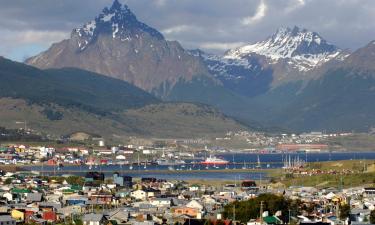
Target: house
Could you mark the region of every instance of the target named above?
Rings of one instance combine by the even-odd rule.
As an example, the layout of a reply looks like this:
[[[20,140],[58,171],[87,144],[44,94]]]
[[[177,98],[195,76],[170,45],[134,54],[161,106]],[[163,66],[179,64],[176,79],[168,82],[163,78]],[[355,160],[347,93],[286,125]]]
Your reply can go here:
[[[107,222],[107,218],[102,214],[97,214],[91,213],[89,214],[85,214],[82,219],[83,225],[105,225]]]
[[[369,188],[364,188],[364,193],[365,197],[374,197],[375,195],[375,188],[371,187],[367,187]]]
[[[190,201],[187,205],[186,203],[186,207],[191,208],[197,209],[198,211],[202,212],[204,208],[202,205],[203,204],[201,204],[195,200]]]
[[[88,202],[88,198],[83,196],[68,196],[70,197],[66,198],[66,203],[67,205],[71,205],[86,204],[84,203]]]
[[[154,198],[156,199],[152,199],[150,200],[150,204],[151,204],[158,207],[170,207],[171,205],[171,199],[169,198]]]
[[[156,190],[151,188],[147,188],[147,189],[140,190],[136,190],[131,192],[131,197],[136,199],[139,200],[145,200],[150,197],[154,197],[158,194],[160,194],[160,190]]]
[[[136,191],[132,191],[130,195],[131,197],[136,199],[139,200],[145,200],[147,197],[147,193],[143,190],[134,190]]]
[[[186,215],[192,218],[196,218],[200,217],[200,212],[199,210],[195,208],[191,208],[186,206],[181,206],[179,207],[174,207],[172,210],[172,211],[175,217],[176,216]]]
[[[198,184],[194,184],[189,187],[189,191],[194,192],[195,191],[199,191],[200,187]]]
[[[33,216],[31,216],[28,222],[33,224],[42,225],[47,225],[47,221],[43,219]]]
[[[31,203],[36,202],[41,202],[42,200],[42,195],[43,197],[42,193],[29,193],[26,198],[27,202]]]
[[[124,176],[118,175],[120,174],[116,172],[116,173],[113,174],[113,182],[117,185],[121,187],[131,188],[133,186],[132,177],[128,176]]]
[[[93,202],[105,204],[110,204],[112,202],[113,196],[112,194],[108,193],[109,194],[105,193],[95,193],[97,194],[93,194],[89,197],[89,201],[90,200]]]
[[[143,190],[146,192],[147,197],[154,197],[158,195],[160,195],[161,191],[156,189],[151,188],[147,188]]]
[[[49,222],[56,222],[57,218],[57,215],[55,211],[45,211],[43,212],[42,213],[42,219],[43,219]]]
[[[6,215],[0,215],[0,225],[16,225],[16,220],[11,217],[12,216]]]
[[[25,217],[25,213],[22,211],[17,209],[13,209],[11,212],[11,217],[16,220],[19,221],[24,221]]]
[[[113,220],[117,222],[119,224],[126,223],[128,220],[130,216],[130,213],[126,211],[118,209],[117,210],[110,212],[109,216],[109,220]]]

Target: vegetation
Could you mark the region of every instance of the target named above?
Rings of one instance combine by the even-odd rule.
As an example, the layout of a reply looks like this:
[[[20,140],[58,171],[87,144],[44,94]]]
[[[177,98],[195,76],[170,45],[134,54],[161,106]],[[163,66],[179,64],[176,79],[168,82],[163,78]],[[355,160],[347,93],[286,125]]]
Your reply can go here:
[[[350,211],[350,205],[348,204],[343,204],[345,205],[341,205],[340,208],[340,212],[339,216],[341,220],[343,220],[349,217]]]
[[[109,142],[123,140],[125,136],[160,137],[171,138],[212,136],[225,133],[229,130],[247,129],[235,121],[225,116],[214,108],[204,105],[185,103],[164,103],[142,90],[126,82],[78,69],[64,69],[42,70],[23,64],[0,58],[0,113],[1,120],[0,125],[9,128],[20,128],[16,121],[28,121],[28,127],[38,131],[42,131],[57,138],[63,135],[79,132],[94,133],[103,137]]]
[[[22,98],[31,103],[35,103],[44,105],[57,104],[66,107],[74,107],[92,113],[100,115],[104,115],[112,111],[141,107],[153,103],[160,102],[155,97],[126,82],[83,70],[75,69],[64,69],[42,70],[23,64],[0,58],[0,97]],[[52,113],[47,110],[46,114]]]
[[[49,108],[47,108],[42,111],[42,112],[48,119],[52,121],[57,120],[61,120],[63,117],[63,113],[54,110]]]
[[[371,224],[375,224],[375,210],[373,210],[370,212],[370,216],[369,219]]]
[[[43,139],[41,136],[34,134],[29,133],[24,130],[20,129],[7,129],[3,127],[0,127],[0,141],[42,141]]]
[[[7,185],[11,184],[13,179],[11,178],[7,178],[4,182],[5,185]]]
[[[42,177],[42,179],[46,180],[50,182],[50,181],[54,180],[58,183],[62,183],[66,180],[67,183],[71,185],[77,185],[82,186],[84,183],[84,177],[78,176],[71,176],[67,177],[57,176],[48,176],[46,177]]]
[[[259,218],[260,214],[260,208],[263,203],[263,211],[268,211],[270,215],[274,215],[278,210],[281,210],[282,214],[281,218],[284,222],[288,222],[289,218],[289,209],[293,215],[299,212],[298,204],[290,200],[285,199],[284,196],[277,195],[271,194],[262,194],[257,197],[246,201],[238,201],[229,204],[224,207],[223,215],[225,218],[234,219],[234,212],[235,214],[235,219],[243,223],[247,222],[251,219],[255,219]]]

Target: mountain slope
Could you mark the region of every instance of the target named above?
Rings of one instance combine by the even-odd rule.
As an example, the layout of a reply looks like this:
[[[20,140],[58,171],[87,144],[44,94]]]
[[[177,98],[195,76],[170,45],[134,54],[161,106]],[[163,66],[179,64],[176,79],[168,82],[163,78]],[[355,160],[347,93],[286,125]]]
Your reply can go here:
[[[43,69],[50,68],[75,67],[95,72],[126,81],[158,96],[163,97],[178,80],[183,79],[188,81],[197,76],[204,76],[211,77],[204,64],[197,58],[190,55],[182,48],[178,42],[170,41],[166,41],[161,33],[139,21],[126,5],[124,7],[116,0],[111,7],[103,9],[102,13],[93,20],[80,27],[73,30],[70,39],[54,44],[46,51],[38,55],[27,60],[26,63]],[[155,90],[165,90],[161,94]]]
[[[310,130],[345,131],[362,131],[366,132],[375,126],[375,105],[373,104],[375,97],[375,79],[374,72],[369,73],[367,72],[360,73],[351,69],[340,68],[329,72],[319,79],[311,81],[306,87],[301,90],[296,99],[292,100],[283,112],[278,115],[272,122],[278,124],[282,124],[286,127],[299,131]]]
[[[348,56],[342,62],[331,63],[324,66],[324,70],[319,70],[315,73],[323,73],[304,84],[298,81],[278,86],[265,94],[258,96],[252,100],[251,104],[257,107],[258,113],[253,112],[253,115],[261,115],[256,118],[266,124],[276,124],[297,131],[325,130],[328,131],[357,131],[366,132],[375,126],[375,107],[374,103],[375,95],[375,67],[372,65],[375,60],[375,49],[373,41],[364,47],[357,50]]]
[[[103,113],[118,110],[123,110],[131,108],[140,107],[150,104],[160,102],[160,100],[138,88],[125,82],[119,82],[118,80],[90,72],[77,69],[71,69],[67,68],[58,70],[40,70],[36,68],[8,60],[4,58],[0,58],[0,79],[1,81],[0,96],[25,99],[34,103],[55,103],[64,106],[73,106],[98,113]]]
[[[109,138],[115,138],[120,139],[127,135],[162,137],[198,137],[222,134],[230,130],[239,130],[247,128],[232,119],[227,117],[215,109],[209,106],[189,103],[164,103],[144,91],[125,82],[90,72],[77,69],[60,69],[42,70],[23,64],[0,58],[0,116],[0,126],[15,128],[20,126],[15,122],[27,120],[29,128],[57,136],[80,131],[97,134]]]
[[[199,57],[204,60],[209,69],[209,71],[227,87],[240,94],[251,97],[263,94],[272,89],[280,85],[300,80],[307,81],[315,77],[315,70],[328,62],[335,61],[342,61],[348,54],[344,51],[326,41],[318,33],[295,27],[293,28],[280,28],[271,36],[266,40],[251,44],[227,51],[223,56],[218,56],[195,50],[190,52],[191,54]]]

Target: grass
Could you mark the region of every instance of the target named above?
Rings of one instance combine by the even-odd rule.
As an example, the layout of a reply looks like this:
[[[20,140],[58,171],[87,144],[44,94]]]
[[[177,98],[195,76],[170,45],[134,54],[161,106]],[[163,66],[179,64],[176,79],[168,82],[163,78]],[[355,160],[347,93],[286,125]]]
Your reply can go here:
[[[138,109],[133,109],[122,112],[118,112],[107,116],[100,116],[80,110],[76,108],[66,108],[59,106],[55,106],[56,110],[63,113],[64,117],[60,120],[50,121],[42,112],[45,107],[33,104],[31,105],[27,104],[24,100],[7,98],[0,98],[0,126],[16,129],[25,126],[22,124],[17,124],[17,121],[27,121],[27,127],[48,134],[55,138],[76,132],[84,132],[99,135],[105,138],[107,143],[123,141],[127,140],[129,136],[171,138],[187,138],[212,136],[225,134],[228,130],[243,130],[245,128],[217,111],[210,107],[186,103],[165,103],[157,105],[151,105]]]
[[[325,172],[332,171],[336,171],[338,174],[317,174],[309,176],[310,175],[297,175],[295,174],[291,177],[286,175],[285,171],[281,169],[273,171],[271,175],[274,181],[278,181],[282,183],[286,186],[311,186],[323,188],[326,187],[335,187],[340,188],[360,186],[372,186],[375,182],[375,160],[343,160],[345,161],[321,162],[316,162],[308,164],[305,171],[309,172],[319,170]],[[339,174],[344,171],[351,171],[354,173],[348,174]]]
[[[326,187],[336,187],[338,188],[343,187],[343,188],[359,186],[369,186],[375,184],[375,171],[370,173],[353,174],[345,175],[339,175],[325,174],[310,176],[296,177],[292,178],[288,178],[280,182],[287,186],[311,186],[323,188]]]

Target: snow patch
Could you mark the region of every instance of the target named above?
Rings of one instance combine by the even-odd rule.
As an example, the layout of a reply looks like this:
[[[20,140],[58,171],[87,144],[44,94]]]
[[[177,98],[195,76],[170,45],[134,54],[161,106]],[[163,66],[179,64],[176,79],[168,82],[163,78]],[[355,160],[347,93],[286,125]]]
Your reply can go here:
[[[101,20],[105,22],[106,22],[110,21],[113,17],[114,15],[115,17],[115,13],[110,14],[104,15],[104,16]]]

